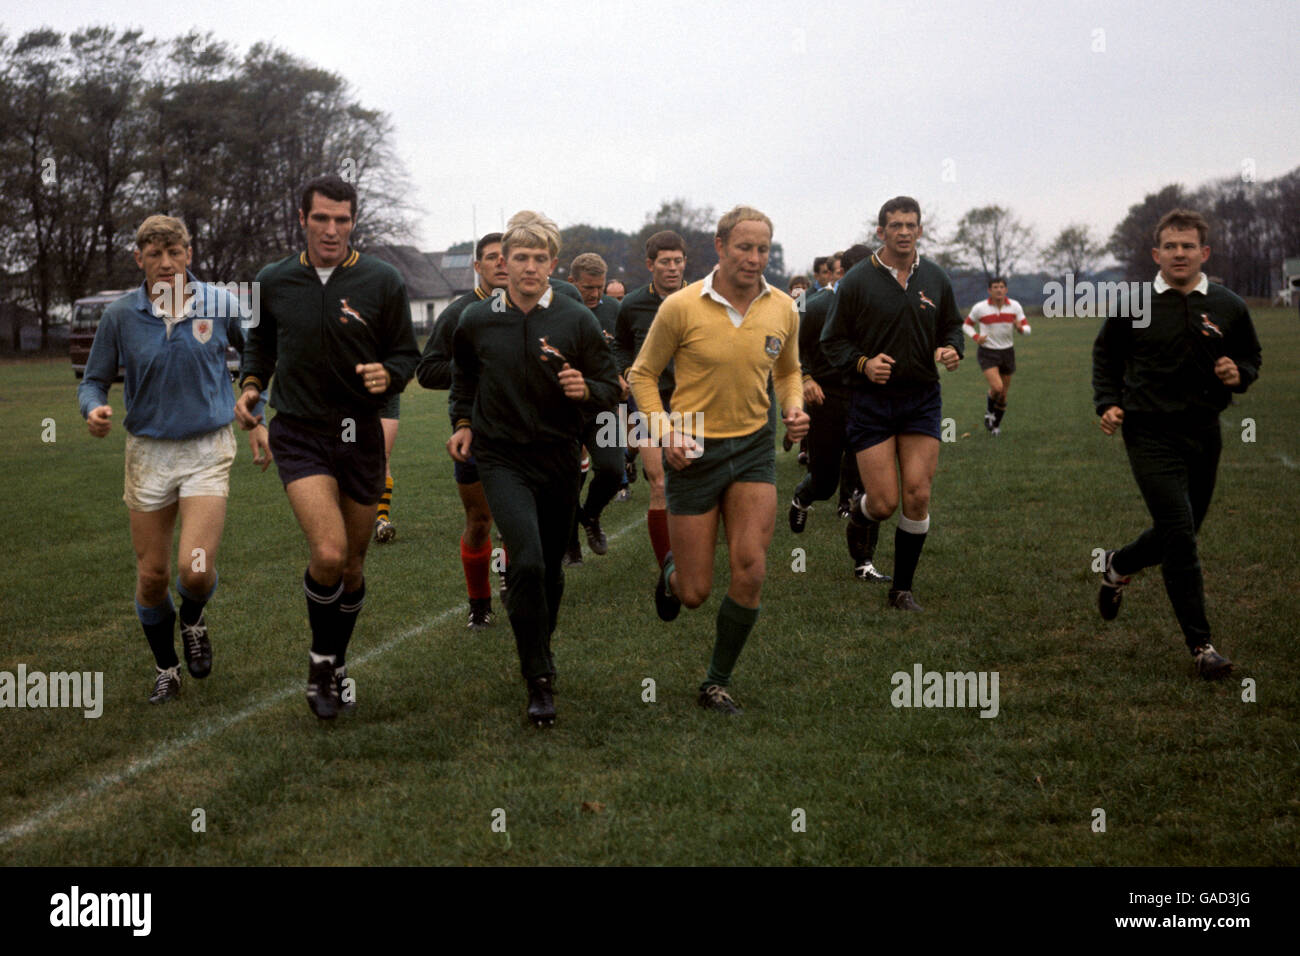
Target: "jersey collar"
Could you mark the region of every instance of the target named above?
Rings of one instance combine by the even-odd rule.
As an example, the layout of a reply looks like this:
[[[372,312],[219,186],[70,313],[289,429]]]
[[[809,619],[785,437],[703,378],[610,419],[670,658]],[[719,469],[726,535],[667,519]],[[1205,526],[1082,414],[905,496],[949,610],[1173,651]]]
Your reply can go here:
[[[1162,272],[1158,272],[1153,284],[1153,289],[1155,293],[1162,293],[1173,288],[1164,278]],[[1197,284],[1191,291],[1203,294],[1207,294],[1209,281],[1207,276],[1202,271],[1199,275],[1199,280]]]

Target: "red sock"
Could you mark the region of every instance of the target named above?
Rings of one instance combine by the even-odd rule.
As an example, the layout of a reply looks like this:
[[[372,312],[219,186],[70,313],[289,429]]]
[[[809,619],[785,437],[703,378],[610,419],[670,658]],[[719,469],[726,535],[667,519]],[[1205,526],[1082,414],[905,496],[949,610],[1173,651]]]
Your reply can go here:
[[[460,552],[467,585],[468,596],[472,599],[491,598],[491,587],[489,581],[489,571],[492,548],[490,538],[477,552],[468,549],[462,536],[460,543]]]
[[[647,513],[647,520],[651,542],[659,565],[662,566],[667,554],[671,547],[668,529],[667,514],[665,509],[650,509]]]

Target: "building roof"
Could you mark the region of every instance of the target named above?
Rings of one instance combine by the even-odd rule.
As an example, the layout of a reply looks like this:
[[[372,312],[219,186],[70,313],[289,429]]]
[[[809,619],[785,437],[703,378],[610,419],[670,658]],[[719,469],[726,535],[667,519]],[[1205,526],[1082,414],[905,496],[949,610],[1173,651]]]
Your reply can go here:
[[[408,296],[412,300],[450,299],[469,291],[475,286],[476,278],[472,265],[472,255],[465,253],[433,252],[424,254],[411,245],[376,245],[366,248],[366,252],[392,264],[402,275],[406,283]]]

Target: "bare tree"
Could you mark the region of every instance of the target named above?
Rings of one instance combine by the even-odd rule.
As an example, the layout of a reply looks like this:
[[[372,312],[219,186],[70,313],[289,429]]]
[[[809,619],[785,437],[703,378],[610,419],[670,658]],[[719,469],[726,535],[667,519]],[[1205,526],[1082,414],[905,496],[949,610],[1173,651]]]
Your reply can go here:
[[[959,221],[952,243],[952,250],[958,262],[982,272],[986,280],[996,276],[1005,276],[1013,272],[1019,261],[1033,254],[1035,246],[1033,230],[1018,219],[1009,209],[996,205],[971,209]]]
[[[1106,249],[1092,238],[1091,228],[1086,224],[1078,223],[1065,226],[1043,253],[1044,262],[1049,270],[1061,274],[1072,273],[1077,280],[1094,271]]]

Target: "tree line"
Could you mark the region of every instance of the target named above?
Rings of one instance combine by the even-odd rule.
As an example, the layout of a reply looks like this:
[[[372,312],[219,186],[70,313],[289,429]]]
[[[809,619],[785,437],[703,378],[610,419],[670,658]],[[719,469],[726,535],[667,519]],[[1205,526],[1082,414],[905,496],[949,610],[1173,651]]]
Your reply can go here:
[[[1150,251],[1154,245],[1154,227],[1165,213],[1180,206],[1198,211],[1209,221],[1211,256],[1202,269],[1242,296],[1271,298],[1280,287],[1282,259],[1300,255],[1300,167],[1269,181],[1257,182],[1252,165],[1246,164],[1239,175],[1213,180],[1191,190],[1179,184],[1165,186],[1132,206],[1104,243],[1086,223],[1065,225],[1048,244],[1040,245],[1034,230],[1007,207],[995,204],[967,210],[951,232],[926,222],[925,253],[950,271],[978,274],[985,278],[1014,275],[1036,266],[1057,276],[1072,272],[1079,279],[1095,274],[1111,256],[1129,281],[1151,280],[1156,269]],[[874,235],[874,222],[868,224],[867,234]]]
[[[262,265],[301,246],[296,196],[304,181],[324,171],[336,171],[357,186],[365,213],[358,216],[357,242],[402,240],[411,234],[405,171],[391,150],[390,118],[357,102],[344,79],[267,44],[255,44],[242,56],[210,35],[193,32],[163,44],[137,31],[93,26],[67,35],[50,29],[30,31],[14,41],[0,34],[0,189],[6,200],[0,210],[1,297],[27,303],[42,318],[42,347],[47,344],[51,305],[70,302],[92,290],[134,286],[139,275],[123,251],[134,246],[134,228],[146,215],[163,210],[184,220],[193,235],[194,271],[202,277],[233,281],[251,279]]]
[[[134,286],[137,274],[124,250],[132,248],[134,227],[148,214],[163,210],[184,220],[193,235],[196,274],[232,281],[252,279],[259,267],[300,247],[296,194],[307,178],[333,170],[358,186],[360,202],[355,245],[410,241],[416,211],[409,205],[408,175],[393,150],[391,118],[358,102],[344,78],[261,42],[242,55],[208,33],[193,32],[164,43],[135,30],[90,27],[68,34],[40,28],[13,40],[0,32],[0,219],[0,298],[24,303],[41,316],[43,346],[52,309],[97,289]],[[1161,214],[1179,204],[1196,208],[1210,220],[1212,256],[1205,269],[1244,296],[1271,296],[1279,280],[1281,259],[1300,253],[1300,168],[1262,183],[1247,163],[1239,174],[1190,189],[1176,183],[1143,197],[1103,242],[1084,224],[1071,224],[1041,246],[1033,229],[1005,205],[969,209],[949,232],[928,215],[923,250],[953,272],[1012,275],[1033,265],[1082,278],[1097,271],[1111,255],[1130,279],[1151,278],[1151,230]],[[647,282],[643,242],[655,231],[672,228],[687,240],[688,280],[702,277],[714,264],[715,211],[680,198],[662,202],[635,233],[586,223],[563,229],[565,252],[597,252],[632,287]],[[783,287],[791,271],[775,242],[766,275]],[[874,241],[874,221],[860,238]]]

